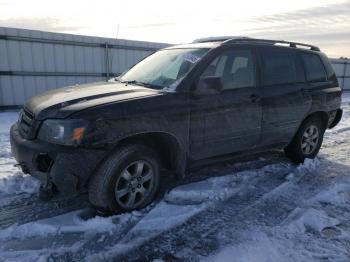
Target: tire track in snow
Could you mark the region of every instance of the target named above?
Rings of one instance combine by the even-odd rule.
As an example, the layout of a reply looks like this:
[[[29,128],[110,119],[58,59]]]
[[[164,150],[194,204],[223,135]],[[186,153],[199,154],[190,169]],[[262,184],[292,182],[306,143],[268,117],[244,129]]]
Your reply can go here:
[[[86,207],[89,205],[87,201],[87,196],[83,194],[68,197],[64,196],[58,196],[49,201],[43,201],[39,200],[37,196],[32,194],[19,194],[21,195],[8,196],[0,200],[0,228],[4,228],[9,226],[13,224],[22,224],[40,219],[51,217],[66,213],[68,212]]]
[[[161,257],[166,260],[175,258],[173,254],[184,248],[197,251],[201,255],[209,254],[218,247],[218,243],[216,234],[223,229],[223,225],[232,227],[232,222],[240,211],[254,204],[265,195],[285,182],[284,177],[289,173],[282,163],[279,167],[283,167],[279,171],[274,173],[267,171],[259,171],[263,173],[253,177],[252,180],[241,186],[240,190],[232,197],[225,201],[220,201],[209,204],[207,209],[191,218],[183,224],[164,233],[160,236],[150,239],[140,247],[128,251],[128,254],[121,254],[110,252],[100,255],[105,259],[122,261],[126,260],[137,261],[150,261],[155,258]],[[238,221],[241,228],[243,219]],[[218,223],[218,217],[220,217],[220,223]],[[109,249],[113,250],[113,246]]]
[[[296,179],[289,181],[283,179],[289,172],[285,169],[271,176],[267,175],[257,181],[252,181],[252,185],[246,188],[227,201],[216,203],[213,207],[193,218],[185,224],[168,232],[150,241],[135,251],[137,255],[116,257],[112,259],[124,259],[134,261],[150,261],[156,258],[162,258],[168,260],[198,260],[201,256],[206,256],[214,252],[223,245],[232,245],[241,241],[240,237],[250,226],[275,226],[281,224],[288,215],[305,200],[316,194],[329,184],[329,180],[323,178],[319,179],[314,175],[307,171]],[[183,250],[187,250],[183,258],[181,256],[185,251]],[[296,172],[293,169],[288,171]]]
[[[265,166],[271,165],[271,162],[281,163],[281,159],[278,160],[280,153],[273,152],[258,160],[251,161],[251,156],[244,162],[235,162],[238,160],[233,160],[225,162],[225,166],[222,162],[218,171],[218,165],[212,165],[204,169],[200,169],[192,173],[187,179],[179,181],[170,181],[166,182],[158,199],[154,204],[163,200],[163,193],[171,188],[190,183],[204,180],[213,176],[213,171],[216,177],[221,176],[225,174],[251,170],[252,166],[256,168],[262,168]],[[121,230],[117,232],[113,232],[113,236],[104,234],[104,241],[100,243],[96,241],[99,237],[95,237],[84,243],[84,247],[74,252],[66,252],[53,254],[49,257],[55,261],[60,261],[68,257],[70,260],[77,261],[83,260],[89,253],[96,253],[106,249],[106,245],[110,246],[117,245],[122,241],[124,236],[128,235],[138,223],[142,221],[143,216],[138,219],[128,224]],[[153,209],[147,211],[145,215]],[[151,207],[155,208],[156,206]]]

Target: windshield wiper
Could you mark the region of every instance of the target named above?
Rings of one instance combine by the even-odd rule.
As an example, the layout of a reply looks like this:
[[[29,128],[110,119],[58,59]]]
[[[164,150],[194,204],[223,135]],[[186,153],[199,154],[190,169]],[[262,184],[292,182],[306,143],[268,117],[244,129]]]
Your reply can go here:
[[[121,81],[121,83],[129,84],[133,85],[137,85],[151,88],[161,89],[164,87],[162,86],[156,85],[154,84],[146,83],[134,80],[129,80],[131,81]]]

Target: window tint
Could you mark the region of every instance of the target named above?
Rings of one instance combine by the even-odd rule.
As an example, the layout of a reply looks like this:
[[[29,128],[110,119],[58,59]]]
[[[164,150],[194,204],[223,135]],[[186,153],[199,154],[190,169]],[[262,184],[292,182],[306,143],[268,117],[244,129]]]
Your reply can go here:
[[[208,77],[208,76],[220,78],[222,85],[223,90],[233,89],[238,88],[255,86],[255,67],[251,50],[231,50],[223,53],[219,56],[214,59],[202,74],[201,78]]]
[[[262,54],[262,80],[264,85],[271,85],[282,84],[295,83],[297,80],[296,61],[295,56],[291,52],[287,50],[271,49],[263,49]]]
[[[322,62],[319,56],[315,54],[309,53],[302,53],[301,56],[305,66],[307,80],[310,81],[325,81],[326,79],[326,75],[324,67]]]

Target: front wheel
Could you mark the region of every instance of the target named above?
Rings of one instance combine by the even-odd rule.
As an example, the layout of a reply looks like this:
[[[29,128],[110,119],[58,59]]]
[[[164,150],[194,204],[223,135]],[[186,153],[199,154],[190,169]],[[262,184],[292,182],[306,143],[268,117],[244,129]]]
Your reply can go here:
[[[311,158],[311,159],[315,158],[319,151],[323,141],[323,137],[325,130],[325,126],[319,118],[313,117],[308,119],[303,122],[295,136],[289,145],[285,148],[285,152],[286,156],[296,162],[301,163],[307,158]]]
[[[121,210],[128,211],[142,208],[149,204],[154,198],[159,186],[160,174],[160,166],[157,154],[150,148],[143,145],[129,145],[116,150],[102,165],[92,178],[89,184],[89,199],[92,204],[100,210],[114,213]]]

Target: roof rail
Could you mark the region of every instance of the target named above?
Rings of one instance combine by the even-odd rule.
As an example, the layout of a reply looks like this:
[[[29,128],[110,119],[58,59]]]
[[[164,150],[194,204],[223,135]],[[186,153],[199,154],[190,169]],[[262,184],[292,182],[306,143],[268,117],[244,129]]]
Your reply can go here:
[[[201,38],[193,40],[192,44],[193,43],[198,43],[215,42],[221,42],[229,40],[238,39],[245,39],[249,37],[232,36],[215,36],[213,37],[209,37]]]
[[[310,50],[316,51],[320,51],[319,47],[307,44],[300,43],[281,40],[272,40],[260,39],[244,37],[240,37],[242,38],[234,38],[228,39],[223,42],[223,44],[237,43],[242,42],[250,42],[263,43],[267,43],[272,45],[279,44],[285,44],[289,45],[289,47],[297,48],[297,46],[301,46],[310,48]]]

